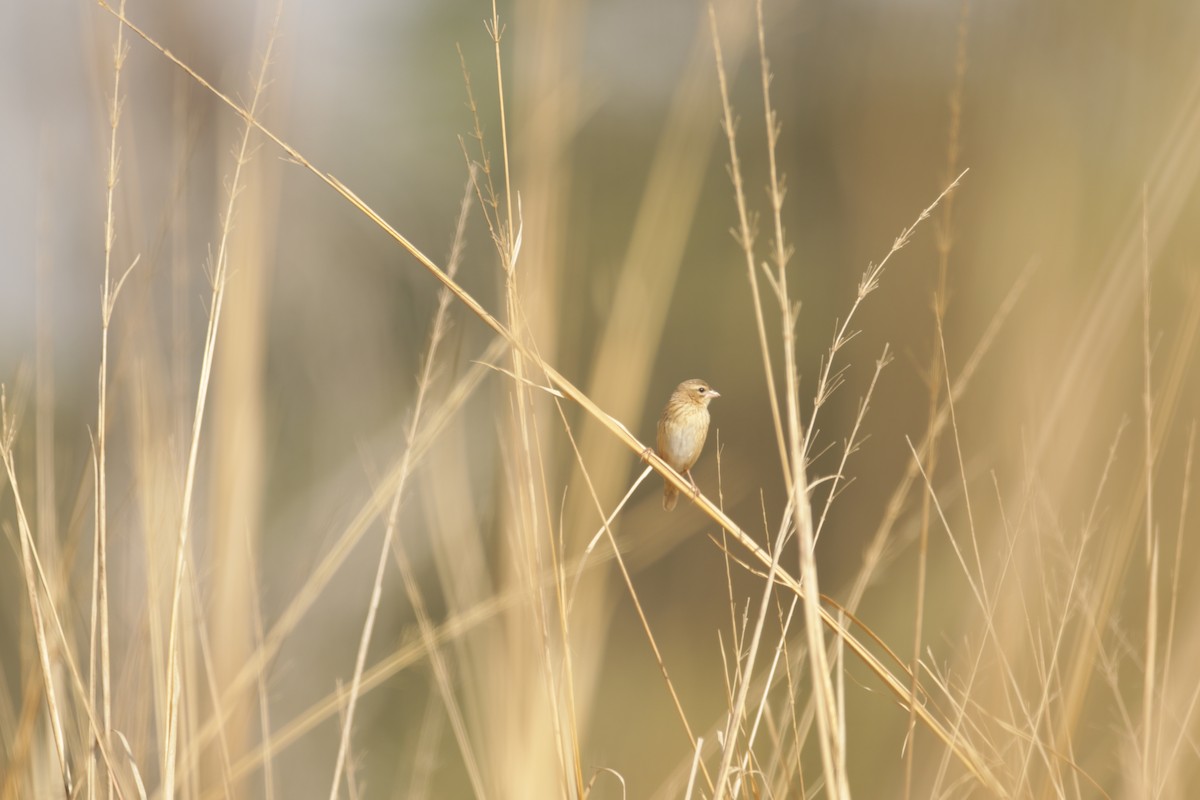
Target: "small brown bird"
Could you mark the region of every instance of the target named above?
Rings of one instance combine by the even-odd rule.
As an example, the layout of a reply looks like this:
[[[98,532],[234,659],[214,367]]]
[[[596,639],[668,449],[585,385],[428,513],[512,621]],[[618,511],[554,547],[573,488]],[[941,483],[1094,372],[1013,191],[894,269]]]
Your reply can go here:
[[[696,487],[690,471],[698,459],[704,445],[710,421],[708,406],[712,399],[721,396],[702,379],[690,379],[679,384],[670,397],[657,425],[657,454],[674,469],[685,476]],[[665,481],[663,504],[664,510],[671,511],[676,505],[679,491],[670,481]]]

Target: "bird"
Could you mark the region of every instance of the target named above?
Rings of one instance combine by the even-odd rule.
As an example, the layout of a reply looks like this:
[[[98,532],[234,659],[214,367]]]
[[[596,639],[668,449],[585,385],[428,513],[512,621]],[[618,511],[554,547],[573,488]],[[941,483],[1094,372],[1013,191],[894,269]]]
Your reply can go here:
[[[679,384],[669,399],[657,424],[657,454],[676,471],[686,476],[698,494],[698,489],[690,471],[697,461],[704,445],[710,421],[709,405],[711,400],[721,395],[702,379],[688,379]],[[673,510],[677,503],[679,491],[669,480],[664,479],[663,509],[667,511]]]

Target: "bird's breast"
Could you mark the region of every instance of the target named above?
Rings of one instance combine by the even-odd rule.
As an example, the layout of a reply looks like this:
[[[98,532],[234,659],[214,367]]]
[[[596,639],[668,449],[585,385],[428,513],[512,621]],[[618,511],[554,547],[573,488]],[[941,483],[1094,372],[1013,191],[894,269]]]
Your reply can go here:
[[[689,409],[674,415],[666,421],[660,434],[660,455],[678,471],[687,471],[697,461],[704,444],[709,423],[709,415],[703,408],[693,410]]]

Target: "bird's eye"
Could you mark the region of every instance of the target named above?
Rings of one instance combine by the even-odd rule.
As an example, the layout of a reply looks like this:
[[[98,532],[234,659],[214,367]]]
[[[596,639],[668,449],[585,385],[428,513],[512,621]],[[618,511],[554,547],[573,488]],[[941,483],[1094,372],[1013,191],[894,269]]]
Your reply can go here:
[[[700,394],[704,394],[708,391],[706,387],[700,387],[699,386],[698,391]]]

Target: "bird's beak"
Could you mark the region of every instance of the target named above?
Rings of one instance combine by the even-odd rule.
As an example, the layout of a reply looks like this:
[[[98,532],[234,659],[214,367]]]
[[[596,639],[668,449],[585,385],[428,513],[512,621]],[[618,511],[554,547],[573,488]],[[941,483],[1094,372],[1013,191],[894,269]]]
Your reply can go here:
[[[709,393],[709,398],[721,397],[720,393],[714,389],[710,388]]]

